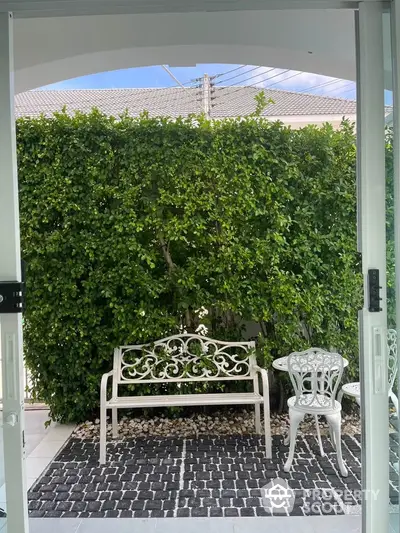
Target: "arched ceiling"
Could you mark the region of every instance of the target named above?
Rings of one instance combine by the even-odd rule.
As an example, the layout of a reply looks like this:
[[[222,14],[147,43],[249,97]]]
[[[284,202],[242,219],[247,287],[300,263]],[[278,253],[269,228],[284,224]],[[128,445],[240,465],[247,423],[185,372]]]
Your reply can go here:
[[[326,75],[356,81],[355,59],[354,10],[350,9],[328,9],[238,10],[242,0],[207,0],[209,6],[221,9],[222,4],[237,10],[191,12],[195,4],[203,4],[206,0],[192,0],[183,4],[188,12],[172,13],[149,13],[23,18],[23,9],[33,5],[44,9],[50,5],[79,7],[88,4],[99,9],[109,1],[53,0],[8,2],[0,0],[0,12],[6,7],[18,6],[14,23],[15,61],[15,80],[16,92],[21,92],[55,82],[88,74],[124,68],[164,64],[185,66],[200,63],[236,63],[284,68]],[[391,88],[389,15],[385,21],[385,82],[387,88]],[[118,0],[118,6],[133,5],[144,8],[167,5],[167,0],[160,0],[141,3],[137,0]],[[256,7],[265,0],[247,0],[247,6]],[[293,6],[299,0],[291,0]]]
[[[96,72],[132,67],[163,64],[178,65],[193,65],[197,63],[236,63],[286,68],[355,80],[354,14],[352,10],[283,10],[181,13],[80,16],[76,17],[16,18],[14,22],[15,52],[15,73],[16,91],[20,92],[58,81]]]

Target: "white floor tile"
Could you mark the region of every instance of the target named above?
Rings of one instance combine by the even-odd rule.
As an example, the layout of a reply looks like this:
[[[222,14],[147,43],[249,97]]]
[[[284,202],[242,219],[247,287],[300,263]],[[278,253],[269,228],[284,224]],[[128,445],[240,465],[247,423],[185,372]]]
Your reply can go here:
[[[27,490],[31,490],[30,489],[36,481],[37,478],[35,477],[31,477],[27,478]]]
[[[154,518],[146,519],[135,518],[131,519],[118,518],[114,519],[110,518],[101,519],[93,518],[82,519],[77,531],[77,533],[108,533],[112,532],[121,533],[155,533],[155,531],[161,531],[156,529],[157,524],[159,520]],[[177,527],[177,522],[171,518],[166,519],[162,519],[163,529],[176,533],[185,533],[193,531],[187,528],[187,523],[185,529]],[[172,520],[175,522],[175,529],[168,529],[168,522]],[[36,533],[32,531],[31,533]]]
[[[0,488],[0,502],[5,502],[6,500],[6,487],[4,483]],[[0,506],[1,508],[1,503]]]
[[[340,516],[322,516],[300,517],[295,516],[291,517],[248,517],[228,519],[233,523],[233,533],[264,533],[268,531],[275,533],[320,533],[323,531],[325,533],[361,533],[361,516],[348,516],[342,515]]]
[[[399,518],[400,518],[398,513],[394,513],[389,515],[389,529],[390,533],[398,533],[399,531],[399,526],[400,522]]]
[[[52,459],[46,458],[39,458],[31,457],[26,460],[26,471],[27,479],[33,478],[36,479],[40,476],[51,460]]]
[[[62,445],[63,441],[52,440],[50,441],[44,441],[39,443],[29,455],[28,458],[48,458],[50,461],[54,457]]]
[[[26,435],[25,444],[25,452],[26,456],[29,456],[33,451],[43,440],[45,438],[44,435],[39,433],[40,434],[30,434]]]
[[[50,427],[48,432],[43,439],[43,442],[52,441],[60,441],[65,442],[65,440],[69,438],[76,426],[74,425],[60,425],[58,424],[53,427]]]
[[[40,434],[45,435],[50,429],[45,427],[45,423],[49,420],[48,410],[30,410],[25,412],[25,432],[27,437],[31,434]]]
[[[66,518],[57,519],[47,518],[31,518],[29,521],[29,527],[30,533],[76,533],[78,529],[82,519]],[[118,527],[115,531],[119,533]],[[95,531],[93,528],[93,532]]]
[[[315,533],[323,531],[325,533],[361,533],[361,517],[337,516],[314,517],[294,517],[284,518],[280,517],[228,518],[176,518],[124,519],[120,518],[114,519],[107,518],[101,519],[92,518],[86,519],[71,519],[65,518],[57,519],[47,518],[41,519],[35,518],[30,520],[30,533],[78,533],[107,533],[114,531],[121,533],[200,533],[208,532],[231,533]]]
[[[185,518],[181,517],[179,518],[172,518],[156,520],[157,524],[156,525],[155,533],[184,533],[188,532],[193,533],[234,533],[234,521],[228,518]],[[245,529],[240,531],[244,533]],[[274,531],[272,528],[271,532]]]

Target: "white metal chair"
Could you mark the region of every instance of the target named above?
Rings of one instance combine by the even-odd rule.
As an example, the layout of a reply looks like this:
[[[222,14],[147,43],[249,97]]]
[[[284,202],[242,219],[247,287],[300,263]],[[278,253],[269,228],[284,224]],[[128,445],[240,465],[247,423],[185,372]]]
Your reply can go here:
[[[318,422],[318,415],[324,415],[330,428],[333,441],[336,447],[339,469],[342,476],[347,476],[347,470],[343,462],[341,447],[341,404],[336,400],[336,396],[343,372],[343,359],[340,354],[327,352],[319,348],[311,348],[302,352],[294,352],[288,356],[288,370],[296,395],[288,400],[290,427],[289,433],[290,445],[288,458],[284,467],[285,472],[290,472],[294,456],[296,438],[298,427],[306,414],[315,415],[318,439],[322,456],[324,455]]]
[[[394,406],[396,418],[399,418],[399,410],[398,399],[393,389],[397,373],[398,364],[397,363],[397,332],[393,329],[388,329],[387,332],[388,360],[388,395]],[[342,402],[343,394],[354,398],[359,406],[361,402],[361,397],[360,382],[353,382],[344,385],[338,395],[338,402]]]

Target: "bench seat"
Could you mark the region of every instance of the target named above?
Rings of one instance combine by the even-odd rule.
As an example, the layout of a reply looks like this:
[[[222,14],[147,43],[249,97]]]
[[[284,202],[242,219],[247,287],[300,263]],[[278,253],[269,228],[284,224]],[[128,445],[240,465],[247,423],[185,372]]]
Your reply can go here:
[[[106,404],[108,408],[116,407],[123,408],[142,408],[157,407],[180,406],[218,405],[251,405],[263,403],[263,397],[259,394],[252,392],[248,393],[222,393],[190,394],[163,395],[149,396],[134,396],[120,397],[109,400]]]

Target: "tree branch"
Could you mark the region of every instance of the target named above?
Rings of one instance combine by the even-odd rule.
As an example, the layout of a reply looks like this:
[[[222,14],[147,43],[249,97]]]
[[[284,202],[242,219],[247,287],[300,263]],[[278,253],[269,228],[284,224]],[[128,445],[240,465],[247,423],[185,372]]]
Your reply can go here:
[[[172,259],[169,249],[169,246],[160,232],[158,236],[161,247],[164,258],[168,266],[170,273],[175,270],[176,266]]]

